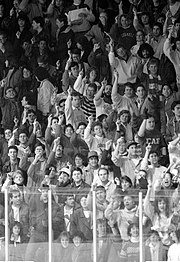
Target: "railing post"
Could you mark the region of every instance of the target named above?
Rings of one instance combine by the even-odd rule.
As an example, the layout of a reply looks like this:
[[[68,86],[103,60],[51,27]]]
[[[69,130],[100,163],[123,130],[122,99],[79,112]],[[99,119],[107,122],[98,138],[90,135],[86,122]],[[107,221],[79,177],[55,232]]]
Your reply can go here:
[[[50,189],[48,192],[48,247],[49,251],[48,254],[49,258],[48,261],[51,262],[52,262],[52,193]]]
[[[97,233],[96,218],[96,186],[93,186],[93,193],[92,191],[93,196],[92,194],[93,200],[93,262],[97,262]]]
[[[5,189],[5,261],[8,262],[9,260],[9,254],[8,250],[9,246],[9,229],[8,214],[8,189]]]
[[[140,239],[139,244],[140,256],[139,261],[142,262],[144,261],[144,256],[143,241],[143,207],[142,196],[142,192],[139,192],[139,241]]]

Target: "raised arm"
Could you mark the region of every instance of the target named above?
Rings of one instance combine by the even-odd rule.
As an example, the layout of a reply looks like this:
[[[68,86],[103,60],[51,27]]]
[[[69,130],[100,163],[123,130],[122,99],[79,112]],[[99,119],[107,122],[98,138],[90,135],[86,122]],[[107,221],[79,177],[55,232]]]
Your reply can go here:
[[[91,133],[91,129],[93,121],[93,116],[90,116],[88,119],[88,124],[86,128],[85,127],[84,135],[84,139],[87,144],[89,148],[90,149],[91,149],[91,145],[93,140],[93,135]]]

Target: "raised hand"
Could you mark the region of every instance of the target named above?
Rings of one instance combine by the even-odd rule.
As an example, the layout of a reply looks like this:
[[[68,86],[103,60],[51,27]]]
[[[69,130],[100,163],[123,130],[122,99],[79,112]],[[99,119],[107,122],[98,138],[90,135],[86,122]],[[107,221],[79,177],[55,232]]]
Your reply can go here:
[[[94,120],[93,115],[92,115],[88,117],[88,122],[91,126]]]
[[[105,148],[107,151],[111,148],[112,144],[112,140],[108,140],[105,144]]]

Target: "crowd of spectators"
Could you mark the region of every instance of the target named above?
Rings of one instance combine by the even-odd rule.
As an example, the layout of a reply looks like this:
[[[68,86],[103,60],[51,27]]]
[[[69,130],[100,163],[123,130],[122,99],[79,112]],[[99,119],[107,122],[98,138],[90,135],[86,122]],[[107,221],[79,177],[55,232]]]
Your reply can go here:
[[[180,92],[180,0],[15,0],[0,0],[0,175],[0,261],[4,261],[5,215],[4,193],[8,188],[9,200],[9,255],[11,260],[28,261],[48,261],[47,245],[49,228],[48,214],[49,190],[52,194],[52,215],[53,261],[70,262],[93,261],[93,206],[92,191],[96,194],[97,252],[98,262],[122,261],[139,262],[139,217],[138,194],[142,190],[143,198],[143,213],[144,259],[148,261],[180,261]]]

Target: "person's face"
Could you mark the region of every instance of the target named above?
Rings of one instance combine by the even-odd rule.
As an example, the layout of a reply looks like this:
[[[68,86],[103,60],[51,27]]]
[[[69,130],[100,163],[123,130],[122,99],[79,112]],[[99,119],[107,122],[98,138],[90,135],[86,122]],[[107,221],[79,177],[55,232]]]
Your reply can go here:
[[[161,33],[161,31],[159,27],[160,26],[154,26],[153,29],[153,34],[155,37],[159,37]]]
[[[105,201],[106,197],[106,194],[104,190],[98,190],[96,193],[96,195],[97,199],[101,202]]]
[[[94,98],[95,92],[94,88],[92,87],[87,87],[86,96],[90,99]]]
[[[147,25],[149,22],[149,16],[145,14],[145,15],[142,16],[141,19],[143,25]]]
[[[59,110],[63,112],[65,111],[65,102],[64,101],[60,103],[59,106]]]
[[[56,149],[56,157],[61,157],[62,155],[63,149],[62,145],[58,145]]]
[[[79,63],[80,61],[80,55],[78,54],[72,54],[72,60],[75,62]]]
[[[56,129],[56,128],[58,124],[58,119],[53,119],[51,125],[52,128],[55,129]]]
[[[104,13],[100,13],[99,18],[99,19],[103,25],[106,25],[107,21],[107,15]]]
[[[149,58],[149,50],[145,49],[143,50],[142,51],[142,55],[145,59]]]
[[[123,124],[127,124],[129,119],[129,114],[128,113],[124,113],[120,116],[120,120]]]
[[[127,28],[129,26],[129,22],[127,18],[123,17],[121,17],[121,25],[123,28]]]
[[[23,71],[23,78],[30,78],[31,74],[30,70],[29,70],[26,68],[24,68]]]
[[[5,139],[8,140],[10,139],[12,135],[12,131],[8,129],[6,129],[5,132]]]
[[[47,47],[46,41],[42,40],[41,40],[38,45],[40,50],[45,50]]]
[[[22,144],[26,144],[28,139],[26,134],[25,133],[21,133],[19,136],[19,142]]]
[[[116,198],[114,198],[112,202],[112,206],[113,210],[115,210],[119,208],[121,203],[120,199]]]
[[[124,205],[126,209],[131,210],[133,207],[134,209],[135,204],[133,198],[130,196],[125,196],[124,199]]]
[[[150,64],[149,69],[149,70],[152,75],[156,75],[158,70],[158,68],[157,64]]]
[[[134,225],[131,229],[130,232],[131,237],[138,237],[139,235],[139,231],[138,227]]]
[[[126,148],[126,144],[125,143],[121,143],[119,146],[119,154],[123,154],[125,152]]]
[[[24,182],[22,181],[24,180],[22,175],[18,173],[16,175],[15,173],[13,180],[15,184],[20,185]]]
[[[105,90],[104,88],[104,92],[106,96],[110,96],[111,95],[112,87],[111,85],[106,85]]]
[[[158,203],[158,208],[160,212],[164,212],[166,208],[166,204],[164,200],[159,200]]]
[[[136,41],[139,42],[143,41],[144,39],[144,34],[140,31],[139,30],[136,34]]]
[[[151,153],[149,156],[149,160],[151,164],[157,164],[159,159],[157,154],[155,153]]]
[[[170,96],[171,92],[171,90],[168,85],[164,85],[162,91],[162,93],[166,99],[167,98]]]
[[[32,24],[32,26],[33,30],[37,30],[39,26],[33,19]]]
[[[121,47],[119,48],[118,48],[116,52],[117,52],[117,55],[121,58],[126,59],[127,58],[127,54],[126,50],[122,47]]]
[[[74,77],[78,77],[79,73],[79,67],[77,66],[73,66],[75,67],[71,67],[71,72]]]
[[[8,153],[9,158],[12,160],[16,160],[17,158],[17,151],[15,149],[11,148]]]
[[[83,165],[83,161],[81,157],[77,156],[75,158],[75,163],[76,167],[81,167]]]
[[[35,149],[35,155],[41,155],[42,156],[44,152],[43,148],[41,147],[43,146],[37,146]]]
[[[84,126],[86,125],[80,125],[78,129],[79,129],[80,133],[79,133],[82,138],[84,135],[84,131],[86,127]]]
[[[174,108],[173,112],[175,115],[176,116],[180,117],[180,104],[177,104]]]
[[[63,172],[61,172],[59,176],[59,180],[62,181],[64,182],[62,183],[66,183],[69,179],[69,177],[67,173]]]
[[[150,241],[155,247],[159,241],[159,239],[158,235],[153,233],[150,237]]]
[[[100,136],[101,138],[103,131],[101,126],[96,126],[95,125],[94,130],[95,135]]]
[[[129,145],[128,154],[131,156],[136,156],[137,152],[137,146],[135,145],[131,145],[130,147]]]
[[[15,192],[12,194],[12,198],[11,201],[12,199],[12,204],[16,206],[16,205],[20,205],[21,203],[21,196],[19,192]]]
[[[65,203],[68,207],[73,208],[75,204],[75,201],[73,196],[71,196],[67,197],[67,200],[65,202]]]
[[[94,157],[90,157],[89,160],[89,165],[92,167],[96,168],[98,165],[98,159],[95,155]]]
[[[97,76],[97,74],[95,70],[92,70],[90,73],[90,79],[95,80]]]
[[[98,236],[102,236],[100,237],[105,236],[106,236],[106,223],[99,223],[97,226]]]
[[[11,88],[9,88],[6,92],[6,97],[10,99],[13,99],[14,98],[16,94],[14,90]]]
[[[49,202],[48,201],[48,190],[46,189],[42,189],[41,194],[41,200],[45,203]]]
[[[143,87],[142,86],[138,86],[140,87],[137,87],[136,92],[137,97],[141,99],[143,99],[145,96],[145,91]]]
[[[176,41],[176,48],[179,52],[180,50],[180,41]]]
[[[108,182],[108,174],[107,170],[103,169],[102,168],[99,172],[99,178],[101,181],[102,182]]]
[[[69,245],[69,240],[66,236],[62,236],[64,237],[61,237],[61,244],[63,248],[67,248]]]
[[[176,23],[175,26],[175,30],[178,32],[180,28],[180,23]]]
[[[147,120],[146,125],[146,129],[149,130],[154,130],[155,126],[155,121],[153,117],[152,117],[148,119]]]
[[[79,247],[81,243],[81,238],[79,236],[75,236],[73,239],[73,242],[76,247]]]
[[[67,127],[65,131],[65,134],[68,138],[72,138],[71,137],[73,133],[73,129],[71,127]]]
[[[127,86],[126,85],[124,93],[126,97],[127,96],[128,98],[132,98],[133,94],[133,89],[131,87]]]
[[[168,173],[166,173],[163,178],[163,179],[162,183],[165,188],[169,188],[171,185],[171,175]]]
[[[6,36],[2,35],[0,35],[0,43],[4,44],[6,42],[7,38]]]
[[[74,96],[72,99],[72,106],[76,108],[79,108],[80,104],[81,100],[80,102],[80,97],[78,96]]]
[[[20,5],[19,0],[14,0],[13,3],[13,4],[16,9],[19,8],[19,3]]]
[[[18,225],[14,225],[13,230],[14,231],[12,231],[14,235],[18,236],[20,233],[20,229]]]
[[[19,27],[24,27],[25,25],[25,20],[21,19],[19,19],[18,22]]]
[[[72,177],[75,183],[78,183],[82,181],[82,175],[80,171],[74,171],[72,175]]]
[[[27,120],[30,122],[28,123],[33,123],[35,119],[35,116],[33,112],[31,114],[30,112],[27,116]]]
[[[61,0],[55,0],[56,7],[64,6],[63,5],[63,1]]]
[[[122,186],[123,191],[125,191],[130,188],[130,183],[127,181],[123,179],[121,183],[121,188]]]
[[[80,201],[81,207],[83,208],[87,208],[87,198],[86,197],[82,197]]]
[[[162,24],[163,26],[165,22],[165,21],[164,17],[159,17],[157,20],[157,22]]]

